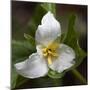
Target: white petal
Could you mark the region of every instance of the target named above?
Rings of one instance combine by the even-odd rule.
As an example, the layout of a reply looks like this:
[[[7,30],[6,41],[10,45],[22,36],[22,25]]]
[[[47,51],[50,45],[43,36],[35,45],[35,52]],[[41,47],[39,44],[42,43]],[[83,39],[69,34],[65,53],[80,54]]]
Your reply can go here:
[[[67,69],[68,69],[74,65],[75,63],[74,58],[75,60],[75,53],[73,49],[68,46],[64,44],[60,44],[60,48],[58,50],[59,56],[54,62],[53,60],[53,64],[49,67],[52,69],[60,73],[61,72],[62,72]]]
[[[43,56],[43,51],[42,53],[43,46],[42,45],[38,45],[36,46],[37,52],[41,58],[45,58]]]
[[[48,71],[48,68],[45,60],[41,59],[40,58],[38,54],[36,53],[32,54],[29,58],[30,59],[24,60],[26,61],[15,64],[16,69],[19,74],[25,77],[30,78],[36,78],[41,77],[46,75]]]
[[[53,14],[50,12],[46,13],[48,14],[44,14],[46,15],[42,18],[41,25],[39,25],[37,30],[36,33],[36,38],[35,36],[37,44],[41,44],[46,45],[49,43],[50,43],[56,39],[57,37],[61,35],[61,31],[60,24],[55,18]]]

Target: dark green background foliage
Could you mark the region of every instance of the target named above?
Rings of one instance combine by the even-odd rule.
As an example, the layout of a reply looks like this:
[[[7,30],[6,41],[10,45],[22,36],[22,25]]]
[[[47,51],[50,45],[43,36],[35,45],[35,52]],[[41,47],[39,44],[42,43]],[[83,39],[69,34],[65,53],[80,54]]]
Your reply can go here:
[[[16,88],[30,88],[49,87],[63,86],[74,85],[78,85],[87,84],[86,80],[87,78],[87,61],[86,57],[87,47],[87,25],[87,6],[71,5],[62,5],[51,3],[37,3],[12,1],[12,62],[12,66],[11,71],[12,69],[11,76],[11,85],[13,89]],[[64,43],[68,45],[74,49],[76,53],[75,65],[71,68],[67,70],[66,70],[62,73],[58,73],[54,71],[50,70],[49,71],[47,76],[40,78],[35,79],[31,79],[25,78],[19,75],[18,74],[15,70],[14,65],[16,63],[24,60],[29,57],[29,55],[35,52],[36,52],[35,36],[35,31],[37,30],[37,26],[41,23],[41,20],[43,16],[47,11],[51,11],[55,16],[61,24],[62,33],[61,37],[57,38],[60,40],[60,43]],[[75,11],[75,6],[78,9],[76,10]],[[78,14],[79,11],[81,11],[82,12]],[[25,16],[27,18],[24,20]],[[80,72],[81,74],[83,76],[80,76]],[[30,13],[25,13],[25,12],[29,12]],[[83,78],[84,77],[86,79],[83,79]],[[81,17],[82,15],[82,19]]]

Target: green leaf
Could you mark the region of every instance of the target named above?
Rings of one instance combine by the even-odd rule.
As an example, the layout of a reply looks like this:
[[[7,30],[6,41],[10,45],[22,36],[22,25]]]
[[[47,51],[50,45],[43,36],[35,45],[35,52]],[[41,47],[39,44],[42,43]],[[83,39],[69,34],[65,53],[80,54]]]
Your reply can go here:
[[[33,46],[37,46],[35,44],[35,40],[32,36],[28,34],[24,34],[24,36],[32,45]]]
[[[69,19],[68,30],[64,40],[64,43],[74,49],[76,55],[75,64],[73,68],[75,68],[81,64],[81,63],[84,59],[86,55],[85,51],[82,50],[79,45],[78,39],[78,35],[75,30],[74,28],[76,16],[74,14],[70,16]]]
[[[22,49],[24,48],[32,51],[35,50],[35,46],[32,45],[31,43],[29,43],[29,42],[24,40],[23,41],[18,41],[18,40],[12,40],[12,44],[13,46],[17,46],[17,49],[18,47],[21,47]],[[22,48],[22,47],[24,47]]]
[[[29,79],[21,76],[19,74],[16,81],[16,85],[15,88],[17,88],[23,84],[29,81]]]
[[[11,76],[11,88],[15,88],[16,84],[16,82],[18,75],[15,71],[15,69],[16,68],[12,67]]]
[[[62,79],[53,79],[47,76],[42,77],[33,79],[30,79],[24,78],[27,79],[25,83],[25,80],[24,82],[21,80],[25,77],[19,77],[17,83],[20,82],[22,82],[20,84],[16,85],[16,88],[26,88],[24,86],[26,85],[30,88],[38,88],[49,87],[53,86],[54,87],[62,85]]]
[[[55,16],[56,14],[56,4],[52,3],[45,3],[40,5],[47,11],[51,11]]]
[[[32,53],[36,51],[36,50],[29,42],[25,41],[19,41],[13,40],[12,43],[12,56],[13,62],[18,59],[21,58],[28,56]]]
[[[73,68],[72,72],[77,78],[78,79],[84,84],[87,84],[87,80],[82,76],[78,70],[74,69]]]
[[[41,24],[41,20],[43,16],[44,16],[47,11],[41,6],[41,4],[37,5],[31,19],[29,21],[27,26],[26,27],[27,32],[28,30],[28,34],[29,32],[31,36],[32,35],[34,37],[35,37],[35,33],[37,29],[39,24]]]

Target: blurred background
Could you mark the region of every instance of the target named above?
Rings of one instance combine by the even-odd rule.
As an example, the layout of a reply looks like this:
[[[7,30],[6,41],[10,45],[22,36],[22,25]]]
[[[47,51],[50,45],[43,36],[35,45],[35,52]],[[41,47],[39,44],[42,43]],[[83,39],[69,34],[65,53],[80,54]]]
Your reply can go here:
[[[24,33],[26,33],[30,34],[34,37],[35,32],[34,32],[33,28],[30,28],[29,25],[33,25],[32,26],[34,25],[29,22],[31,21],[34,14],[35,14],[34,12],[39,4],[43,4],[42,3],[32,2],[15,1],[13,1],[11,3],[12,7],[12,11],[11,15],[12,19],[12,41],[13,39],[16,40],[24,40]],[[79,42],[80,46],[83,50],[87,52],[87,32],[88,34],[87,25],[87,6],[83,5],[78,5],[56,4],[56,18],[57,18],[59,22],[60,20],[62,32],[65,32],[67,30],[68,24],[68,17],[69,15],[75,13],[77,17],[76,16],[75,29],[78,33],[79,35]],[[54,86],[53,84],[53,80],[49,78],[48,80],[47,78],[45,82],[44,80],[44,84],[43,82],[42,84],[43,80],[42,78],[38,78],[38,79],[29,80],[23,84],[16,87],[17,88],[31,88],[46,87],[50,87]],[[73,75],[71,74],[73,73],[67,72],[62,80],[61,86],[67,86],[78,85],[82,85],[82,83]],[[85,78],[87,81],[87,56],[83,61],[79,66],[80,67],[77,67],[78,70]],[[39,14],[38,13],[42,13],[42,11],[41,9],[41,12],[37,12],[37,14],[38,15],[34,15],[38,18],[40,16],[38,16]],[[43,13],[47,13],[45,12],[43,12]],[[39,24],[41,23],[39,22],[38,22]],[[35,30],[37,28],[36,26]],[[57,81],[60,82],[60,80]]]

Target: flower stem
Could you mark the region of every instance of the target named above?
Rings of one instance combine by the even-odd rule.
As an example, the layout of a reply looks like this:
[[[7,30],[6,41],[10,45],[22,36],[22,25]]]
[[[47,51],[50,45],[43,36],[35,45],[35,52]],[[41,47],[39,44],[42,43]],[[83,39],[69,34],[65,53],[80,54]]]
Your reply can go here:
[[[54,85],[56,87],[62,85],[62,80],[60,79],[53,79]]]
[[[86,84],[87,82],[85,78],[79,73],[81,72],[79,72],[75,69],[73,69],[72,72],[83,84]]]

